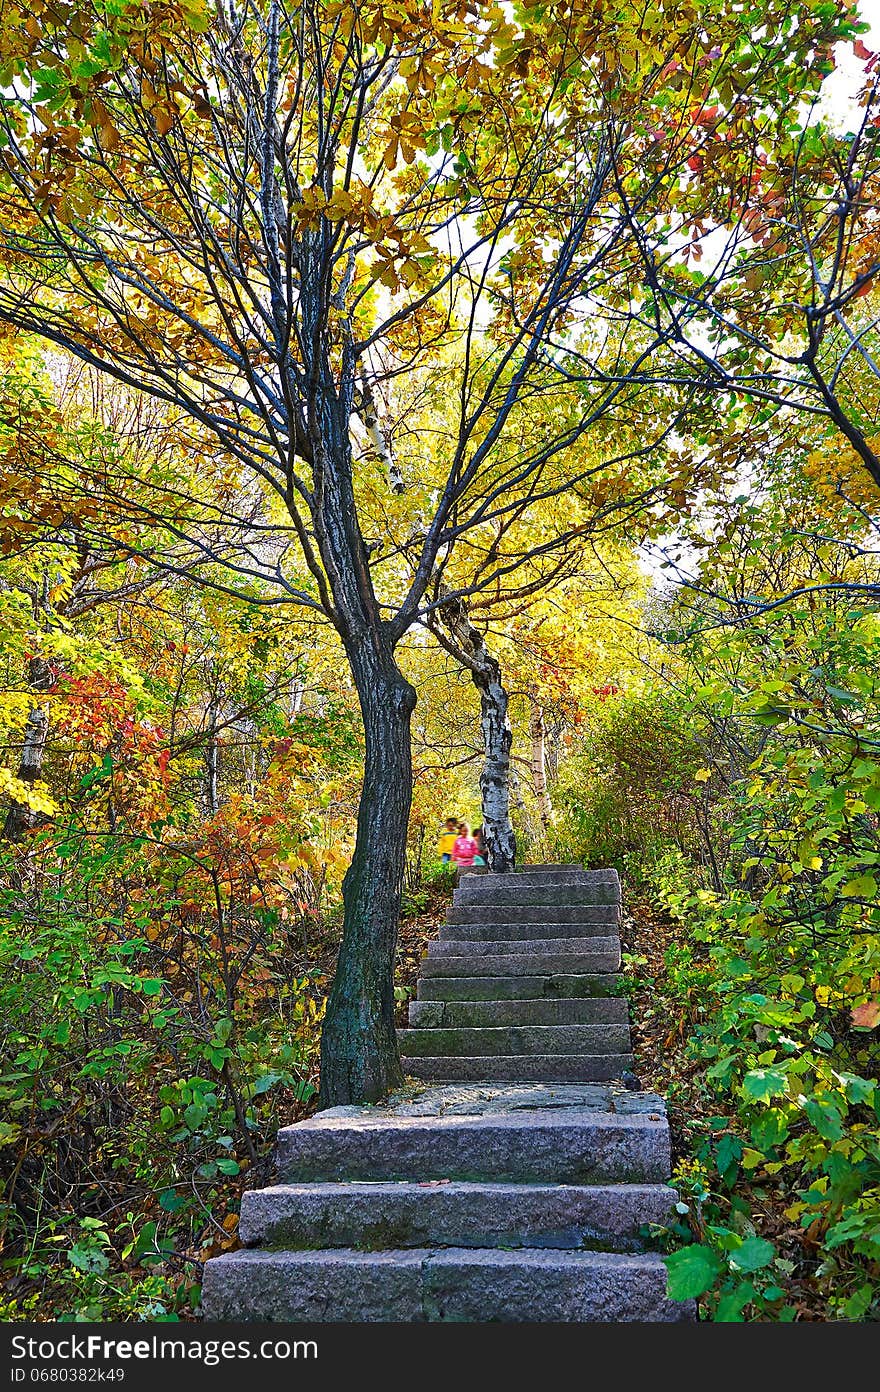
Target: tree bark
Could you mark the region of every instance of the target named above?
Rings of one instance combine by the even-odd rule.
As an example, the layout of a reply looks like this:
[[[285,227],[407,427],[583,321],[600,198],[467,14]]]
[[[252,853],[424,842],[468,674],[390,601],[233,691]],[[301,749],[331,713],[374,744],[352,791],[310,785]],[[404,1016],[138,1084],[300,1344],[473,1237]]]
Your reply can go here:
[[[394,1021],[394,971],[398,922],[405,867],[406,839],[412,794],[410,722],[416,699],[414,690],[401,674],[389,652],[383,662],[372,643],[366,642],[348,652],[364,718],[365,763],[354,856],[343,882],[344,916],[343,938],[321,1039],[321,1105],[325,1106],[376,1101],[403,1081]]]
[[[484,755],[480,778],[483,832],[488,868],[492,873],[507,873],[515,867],[516,849],[509,808],[510,790],[510,757],[512,734],[508,716],[508,694],[503,684],[500,663],[488,650],[483,634],[471,624],[465,605],[461,600],[452,600],[440,607],[439,616],[451,635],[451,640],[434,628],[435,633],[442,645],[468,669],[480,694],[481,710],[481,727]]]
[[[205,803],[208,818],[212,817],[218,812],[220,804],[219,793],[219,749],[217,735],[217,728],[219,712],[219,705],[216,695],[211,693],[208,714],[207,742],[204,751],[205,773]]]
[[[545,833],[549,828],[552,817],[552,804],[547,785],[546,768],[545,737],[546,731],[543,711],[534,692],[529,692],[530,714],[529,724],[531,747],[531,774],[541,822]]]
[[[512,732],[508,716],[508,695],[501,678],[500,664],[488,655],[482,671],[471,673],[480,693],[481,705],[481,727],[484,751],[480,780],[483,832],[489,870],[495,873],[511,872],[515,864],[515,842],[509,809],[510,754],[512,743]]]
[[[30,709],[26,723],[17,776],[22,783],[32,787],[41,777],[43,761],[49,732],[49,717],[44,707],[36,703]],[[27,805],[13,800],[9,807],[3,824],[2,837],[7,840],[16,841],[35,824],[35,815]],[[30,686],[37,692],[49,690],[52,680],[51,670],[41,658],[31,658],[29,676]]]

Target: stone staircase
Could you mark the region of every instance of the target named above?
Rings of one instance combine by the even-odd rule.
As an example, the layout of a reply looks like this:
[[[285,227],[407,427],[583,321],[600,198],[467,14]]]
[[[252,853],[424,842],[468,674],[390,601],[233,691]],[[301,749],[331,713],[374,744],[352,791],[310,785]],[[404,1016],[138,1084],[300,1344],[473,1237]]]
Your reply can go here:
[[[569,865],[533,866],[503,877],[464,874],[438,941],[432,941],[422,965],[417,998],[409,1007],[410,1029],[399,1032],[403,1066],[409,1076],[432,1080],[510,1080],[603,1081],[626,1076],[632,1067],[627,1000],[614,995],[620,963],[620,883],[615,870],[586,871]]]
[[[649,1225],[663,1225],[677,1196],[669,1186],[669,1131],[662,1099],[625,1086],[631,1062],[626,1001],[612,994],[619,965],[619,883],[614,872],[553,865],[496,877],[464,876],[438,943],[431,945],[401,1042],[407,1074],[420,1079],[377,1107],[335,1107],[278,1133],[278,1185],[243,1194],[239,1233],[244,1248],[206,1262],[202,1308],[205,1319],[308,1322],[516,1321],[666,1321],[693,1318],[693,1306],[667,1300],[663,1261],[650,1249]]]

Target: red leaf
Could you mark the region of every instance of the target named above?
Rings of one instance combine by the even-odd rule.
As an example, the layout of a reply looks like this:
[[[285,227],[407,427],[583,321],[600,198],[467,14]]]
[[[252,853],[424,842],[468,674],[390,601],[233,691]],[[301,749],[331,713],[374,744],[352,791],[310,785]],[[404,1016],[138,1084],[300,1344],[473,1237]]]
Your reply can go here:
[[[852,1009],[851,1014],[851,1022],[854,1028],[873,1030],[880,1022],[880,1000],[867,1002]]]

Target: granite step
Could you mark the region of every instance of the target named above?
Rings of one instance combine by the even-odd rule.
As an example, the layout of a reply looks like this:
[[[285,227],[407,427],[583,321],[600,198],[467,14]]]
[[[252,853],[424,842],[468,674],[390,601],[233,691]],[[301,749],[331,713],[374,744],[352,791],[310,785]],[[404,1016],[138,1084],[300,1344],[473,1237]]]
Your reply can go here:
[[[520,1054],[491,1056],[477,1054],[470,1056],[445,1055],[423,1056],[416,1055],[400,1056],[405,1076],[438,1082],[481,1081],[606,1082],[622,1079],[633,1072],[633,1057],[629,1052],[609,1054]]]
[[[452,1001],[415,1000],[408,1004],[410,1026],[426,1028],[495,1027],[511,1025],[570,1025],[629,1024],[628,1002],[623,997],[588,997],[561,999],[526,999],[474,1001],[464,1000]]]
[[[600,922],[615,925],[620,921],[615,906],[609,906],[606,914],[595,912],[588,907],[568,904],[545,906],[531,904],[515,905],[476,905],[468,903],[454,906],[448,910],[447,921],[448,925],[469,924],[532,924],[539,921],[545,925],[558,924],[583,924]]]
[[[492,906],[497,907],[507,905],[559,906],[589,906],[620,904],[619,886],[615,883],[603,882],[578,886],[540,885],[495,885],[491,883],[477,882],[473,884],[464,884],[453,891],[453,902],[454,906],[467,905]]]
[[[692,1317],[692,1307],[667,1299],[665,1267],[659,1255],[526,1249],[417,1248],[364,1253],[350,1249],[304,1252],[241,1250],[212,1259],[205,1267],[202,1295],[204,1318],[214,1321],[339,1322],[477,1322],[489,1319],[507,1322],[676,1321]]]
[[[467,1247],[537,1247],[567,1249],[645,1250],[643,1227],[667,1223],[676,1195],[669,1186],[660,1184],[578,1185],[466,1182],[356,1181],[274,1186],[243,1193],[238,1234],[242,1244],[292,1250],[349,1247],[361,1250],[438,1246]]]
[[[670,1154],[668,1125],[661,1100],[652,1094],[620,1092],[612,1094],[605,1088],[559,1089],[557,1096],[575,1095],[575,1105],[554,1105],[553,1089],[524,1089],[526,1105],[517,1110],[492,1110],[492,1085],[464,1090],[461,1106],[474,1109],[456,1112],[377,1107],[328,1109],[307,1120],[280,1130],[278,1137],[278,1174],[284,1182],[399,1179],[421,1181],[437,1178],[578,1184],[614,1181],[632,1183],[661,1182],[669,1176]],[[516,1089],[497,1088],[502,1108],[510,1105],[505,1099]],[[449,1090],[437,1087],[422,1106],[430,1107],[430,1097],[446,1098]],[[527,1106],[530,1096],[547,1098],[549,1105]]]
[[[481,956],[578,954],[611,953],[620,949],[619,935],[559,938],[555,936],[530,939],[507,939],[503,938],[483,939],[435,939],[428,943],[428,956]]]
[[[421,1001],[452,1000],[481,1001],[583,999],[613,995],[621,986],[622,976],[611,972],[565,973],[558,972],[532,975],[508,975],[500,976],[476,975],[453,977],[421,976],[417,985],[417,999]]]
[[[398,1037],[401,1054],[409,1058],[431,1056],[484,1056],[533,1055],[537,1057],[561,1054],[574,1055],[582,1051],[585,1055],[621,1054],[630,1052],[629,1024],[600,1024],[582,1025],[525,1025],[482,1027],[420,1027],[398,1030]]]
[[[548,929],[552,927],[552,935],[557,938],[602,936],[617,932],[619,927],[619,914],[600,910],[601,916],[589,916],[573,922],[551,922],[538,918],[531,922],[511,922],[502,920],[486,922],[447,923],[440,926],[439,941],[452,941],[462,939],[473,941],[496,938],[508,941],[531,941],[547,935]]]
[[[561,952],[552,953],[528,953],[497,955],[441,955],[423,958],[420,965],[421,979],[438,976],[463,977],[484,975],[492,977],[550,975],[583,975],[616,972],[620,966],[620,950],[617,944],[605,951],[569,953]]]

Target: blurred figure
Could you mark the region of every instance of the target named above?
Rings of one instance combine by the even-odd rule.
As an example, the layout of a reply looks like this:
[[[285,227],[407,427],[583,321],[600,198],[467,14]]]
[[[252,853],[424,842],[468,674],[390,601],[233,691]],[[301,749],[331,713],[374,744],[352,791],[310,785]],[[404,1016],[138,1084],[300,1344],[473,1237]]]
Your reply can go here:
[[[478,851],[478,843],[471,834],[469,825],[462,821],[459,825],[459,833],[455,841],[452,852],[452,857],[456,866],[460,869],[471,868],[473,864]]]
[[[473,865],[475,867],[487,866],[487,852],[482,824],[474,830],[473,834],[477,847],[477,852],[474,858]]]
[[[439,838],[437,846],[437,852],[443,864],[447,864],[452,861],[454,848],[459,832],[459,823],[457,817],[448,817]]]

